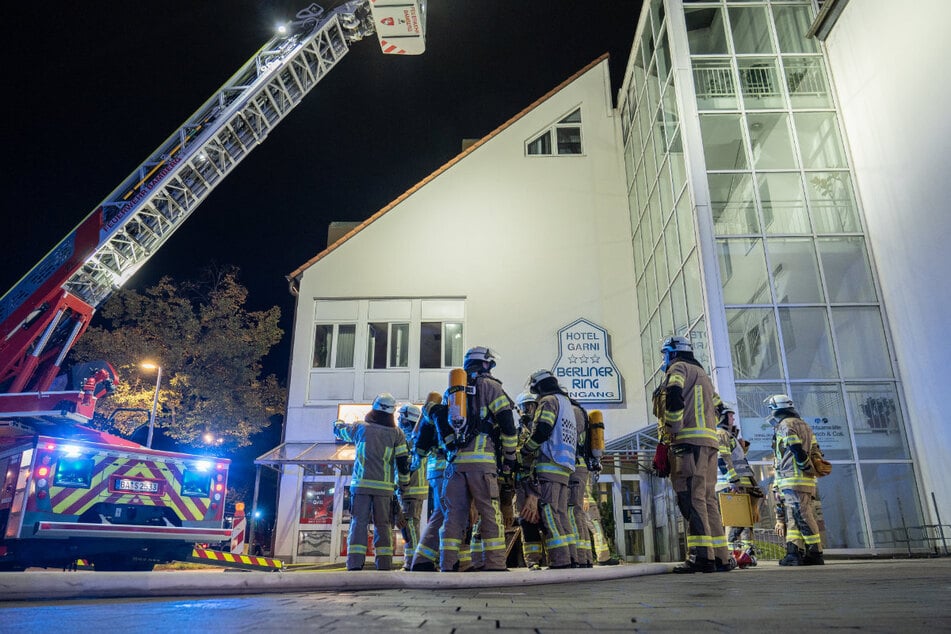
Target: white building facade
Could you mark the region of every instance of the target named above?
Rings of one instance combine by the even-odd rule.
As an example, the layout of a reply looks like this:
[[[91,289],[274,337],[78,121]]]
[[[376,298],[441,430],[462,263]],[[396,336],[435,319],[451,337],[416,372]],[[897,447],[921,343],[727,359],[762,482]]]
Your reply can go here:
[[[333,443],[332,424],[349,404],[369,404],[378,392],[391,392],[399,401],[421,403],[429,392],[447,389],[449,368],[461,366],[464,350],[476,345],[490,346],[500,357],[494,373],[514,400],[530,374],[540,368],[565,367],[563,383],[584,394],[587,407],[603,411],[608,437],[623,435],[648,424],[642,397],[639,341],[634,323],[633,261],[630,246],[631,230],[606,57],[596,61],[468,149],[292,274],[297,297],[284,452],[286,458],[314,443]],[[345,540],[346,516],[337,511],[331,524],[312,525],[307,518],[308,492],[322,498],[333,495],[339,509],[348,470],[344,464],[335,485],[333,468],[304,471],[290,462],[283,466],[274,553],[301,561],[336,559]]]

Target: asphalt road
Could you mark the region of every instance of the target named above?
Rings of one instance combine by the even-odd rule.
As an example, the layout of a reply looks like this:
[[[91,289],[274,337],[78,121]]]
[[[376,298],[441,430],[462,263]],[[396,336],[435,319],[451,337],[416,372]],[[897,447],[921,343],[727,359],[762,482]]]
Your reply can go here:
[[[778,567],[775,562],[762,562],[759,567],[722,574],[684,575],[663,574],[614,580],[492,588],[440,589],[437,582],[432,589],[352,590],[225,597],[79,600],[0,602],[0,632],[185,632],[220,632],[252,629],[256,632],[336,631],[389,632],[420,631],[447,632],[481,632],[498,629],[517,632],[589,631],[610,632],[775,632],[856,629],[866,632],[951,632],[951,558],[937,559],[830,562],[827,566],[792,569]],[[132,574],[128,583],[147,583],[148,573]],[[207,574],[208,584],[214,586],[216,574]],[[369,571],[351,574],[374,575]]]

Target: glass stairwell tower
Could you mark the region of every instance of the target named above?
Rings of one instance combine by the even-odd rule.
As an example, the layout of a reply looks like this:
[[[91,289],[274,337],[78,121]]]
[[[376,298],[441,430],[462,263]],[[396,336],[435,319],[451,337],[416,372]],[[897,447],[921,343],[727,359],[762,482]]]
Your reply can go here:
[[[913,453],[905,427],[905,406],[874,263],[868,248],[862,207],[853,185],[849,154],[821,44],[806,35],[817,11],[812,0],[652,0],[644,4],[619,98],[635,261],[638,316],[648,397],[663,376],[658,370],[660,341],[670,333],[689,336],[699,359],[712,373],[724,400],[736,402],[744,436],[752,443],[749,455],[766,483],[771,482],[771,431],[762,401],[771,394],[788,393],[811,426],[835,470],[820,482],[825,549],[856,553],[899,551],[924,547],[913,529],[924,523]]]

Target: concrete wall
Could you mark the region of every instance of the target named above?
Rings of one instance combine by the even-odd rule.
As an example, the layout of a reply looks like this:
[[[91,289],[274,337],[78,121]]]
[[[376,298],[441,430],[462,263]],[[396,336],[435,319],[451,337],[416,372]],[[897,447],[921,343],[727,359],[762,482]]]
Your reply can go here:
[[[917,0],[908,3],[889,0],[850,1],[832,30],[826,44],[843,120],[848,134],[860,197],[864,206],[871,249],[876,262],[911,420],[906,421],[914,439],[921,472],[925,507],[932,513],[931,492],[935,492],[943,522],[951,521],[951,473],[946,464],[951,448],[945,380],[951,348],[945,328],[951,312],[951,284],[947,277],[948,236],[951,231],[948,209],[951,167],[951,119],[947,111],[951,98],[951,76],[943,68],[951,49],[946,31],[951,6],[944,0]]]

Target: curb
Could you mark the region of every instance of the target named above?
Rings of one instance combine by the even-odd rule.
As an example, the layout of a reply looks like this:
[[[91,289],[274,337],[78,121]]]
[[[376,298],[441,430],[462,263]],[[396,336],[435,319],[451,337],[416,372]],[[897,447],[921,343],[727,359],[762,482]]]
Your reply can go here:
[[[491,588],[601,581],[669,573],[674,563],[626,564],[603,568],[530,571],[518,568],[509,572],[449,573],[388,571],[332,572],[252,572],[211,575],[207,572],[178,571],[139,573],[109,572],[26,572],[0,573],[0,596],[5,601],[40,601],[58,599],[78,599],[247,595],[251,594],[396,589],[436,589]]]

